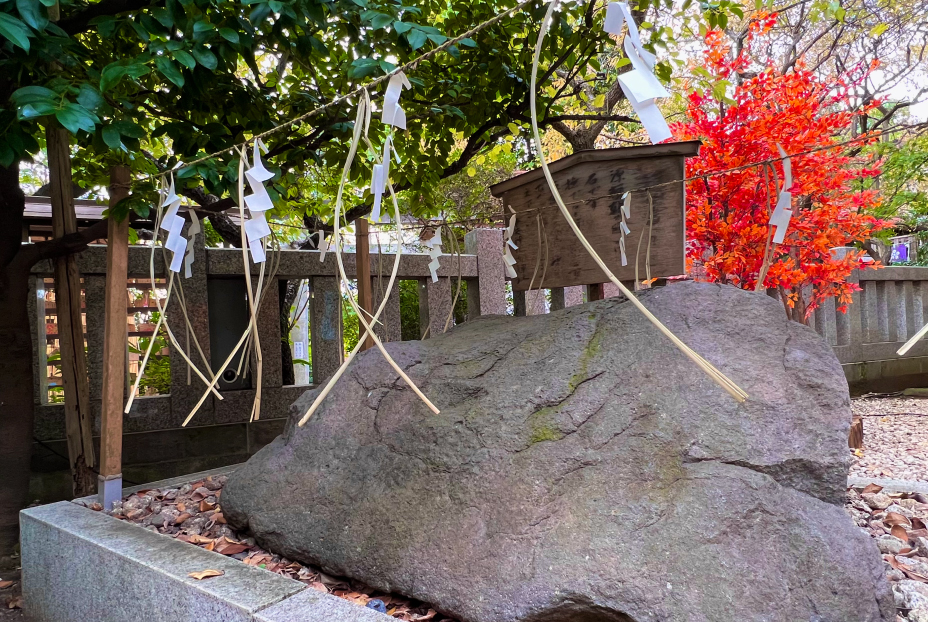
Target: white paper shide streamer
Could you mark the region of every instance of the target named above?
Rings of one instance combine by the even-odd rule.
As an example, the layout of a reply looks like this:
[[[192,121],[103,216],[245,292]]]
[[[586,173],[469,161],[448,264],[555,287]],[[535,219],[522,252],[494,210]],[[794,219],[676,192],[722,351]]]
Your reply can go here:
[[[440,226],[435,229],[434,235],[429,239],[424,241],[424,245],[429,249],[428,254],[431,260],[428,265],[433,283],[437,282],[438,278],[437,271],[440,266],[439,259],[442,254],[441,229]]]
[[[620,246],[621,266],[627,266],[626,241],[626,235],[631,233],[626,221],[630,218],[631,196],[630,192],[625,192],[622,196],[623,201],[621,211],[620,229],[621,231],[619,248]]]
[[[273,203],[263,183],[273,178],[274,173],[266,169],[261,160],[260,154],[264,146],[260,139],[255,141],[252,168],[245,171],[245,176],[253,193],[244,197],[244,201],[250,212],[250,217],[244,224],[246,237],[253,261],[258,264],[266,261],[266,257],[264,239],[271,235],[271,230],[267,221],[265,212],[273,208]]]
[[[184,219],[178,213],[181,203],[180,197],[176,194],[174,179],[172,174],[166,195],[159,206],[166,209],[160,227],[169,234],[163,246],[173,252],[169,268],[172,272],[179,273],[183,265],[187,252],[188,240],[183,237]]]
[[[792,216],[792,194],[787,190],[793,186],[791,167],[791,163],[782,147],[778,143],[777,148],[781,156],[784,174],[784,180],[778,195],[778,200],[775,208],[770,218],[769,225],[775,227],[775,232],[773,238],[773,242],[777,244],[782,244]]]
[[[391,152],[395,151],[392,145],[392,135],[388,135],[384,145],[382,163],[374,164],[371,187],[371,191],[374,199],[370,220],[375,223],[389,222],[389,216],[382,213],[382,199],[387,187],[389,177]],[[403,89],[410,89],[411,85],[404,72],[399,72],[391,77],[384,98],[382,120],[385,125],[406,130],[406,113],[398,103]]]
[[[518,246],[512,240],[515,229],[517,218],[515,211],[510,207],[512,214],[510,218],[509,224],[504,234],[505,241],[504,248],[504,264],[506,275],[510,278],[515,278],[518,276],[513,266],[517,263],[511,252],[513,250],[518,250]]]
[[[659,143],[673,136],[662,114],[656,105],[655,100],[670,95],[653,73],[656,57],[644,48],[636,25],[634,21],[628,4],[623,2],[612,2],[608,6],[603,30],[611,34],[620,35],[623,23],[628,25],[628,34],[624,41],[624,50],[634,70],[621,74],[618,78],[621,88],[637,114],[652,143]]]

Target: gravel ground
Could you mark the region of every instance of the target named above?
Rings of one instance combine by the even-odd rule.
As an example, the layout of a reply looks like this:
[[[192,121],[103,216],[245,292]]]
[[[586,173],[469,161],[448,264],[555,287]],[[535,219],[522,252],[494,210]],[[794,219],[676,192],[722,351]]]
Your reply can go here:
[[[885,478],[928,482],[928,399],[900,397],[864,397],[852,400],[852,409],[855,415],[862,416],[864,424],[864,450],[854,453],[850,476]]]

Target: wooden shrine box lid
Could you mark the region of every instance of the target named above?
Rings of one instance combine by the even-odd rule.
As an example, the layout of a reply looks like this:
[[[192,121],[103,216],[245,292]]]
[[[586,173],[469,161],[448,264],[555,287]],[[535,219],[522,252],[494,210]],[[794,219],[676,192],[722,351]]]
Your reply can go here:
[[[685,179],[685,157],[697,155],[702,142],[697,140],[654,145],[581,151],[549,164],[555,182],[574,219],[593,247],[621,281],[635,280],[635,258],[637,253],[639,279],[644,279],[650,228],[650,273],[652,278],[679,275],[685,273],[685,189],[683,183],[673,183],[649,190],[653,201],[653,228],[649,227],[649,192],[635,189]],[[534,272],[533,289],[598,284],[608,280],[570,229],[555,203],[541,169],[537,168],[490,187],[492,194],[504,201],[508,218],[510,206],[517,213],[517,220],[513,240],[518,249],[512,251],[517,277],[511,280],[514,291],[528,290]],[[622,193],[631,190],[631,217],[625,222],[630,231],[625,237],[627,265],[622,267],[620,250]]]

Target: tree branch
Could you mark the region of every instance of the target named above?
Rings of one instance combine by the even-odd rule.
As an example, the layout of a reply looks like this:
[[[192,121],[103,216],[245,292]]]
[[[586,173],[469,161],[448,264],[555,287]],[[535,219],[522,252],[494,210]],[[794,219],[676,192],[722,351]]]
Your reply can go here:
[[[108,235],[108,220],[104,219],[80,231],[54,239],[30,245],[22,245],[21,250],[14,261],[21,262],[23,268],[28,270],[40,261],[64,256],[85,250],[88,244],[98,239],[106,239]]]

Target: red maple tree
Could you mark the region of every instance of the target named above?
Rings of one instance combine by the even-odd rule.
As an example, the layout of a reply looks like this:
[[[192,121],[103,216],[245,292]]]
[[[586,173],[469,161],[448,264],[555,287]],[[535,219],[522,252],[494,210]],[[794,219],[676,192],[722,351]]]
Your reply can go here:
[[[754,21],[742,50],[734,55],[724,32],[714,31],[707,33],[703,69],[695,70],[709,88],[695,88],[688,99],[687,121],[672,126],[676,140],[702,139],[701,154],[687,161],[687,178],[698,178],[687,185],[688,266],[696,277],[731,284],[746,289],[774,288],[779,293],[789,317],[805,323],[811,311],[829,297],[835,297],[839,309],[844,312],[853,292],[860,288],[847,280],[853,269],[865,267],[863,251],[853,250],[843,255],[832,250],[866,240],[890,224],[866,214],[879,200],[875,191],[861,191],[854,183],[879,174],[877,164],[850,155],[846,142],[855,116],[865,111],[852,111],[851,100],[853,85],[874,68],[858,68],[825,83],[798,64],[796,69],[782,74],[769,59],[757,58],[752,52],[777,17],[772,13]],[[792,193],[793,214],[783,244],[772,243],[769,218],[784,178],[780,161],[767,166],[746,166],[778,157],[777,144],[791,157],[793,178]]]

